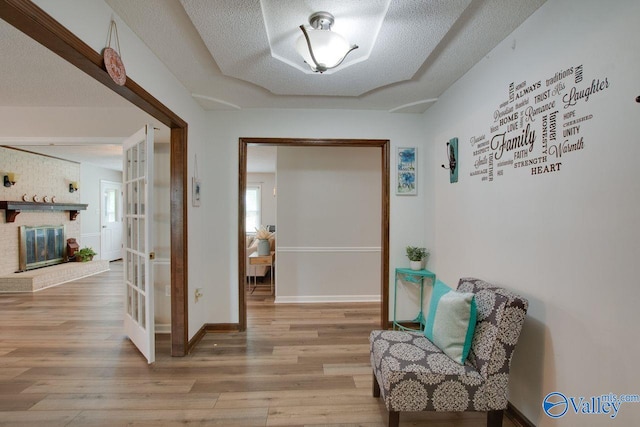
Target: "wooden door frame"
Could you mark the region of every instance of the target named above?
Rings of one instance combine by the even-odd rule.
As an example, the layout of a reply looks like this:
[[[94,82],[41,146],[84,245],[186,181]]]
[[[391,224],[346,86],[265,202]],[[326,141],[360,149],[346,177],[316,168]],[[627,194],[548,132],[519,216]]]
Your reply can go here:
[[[27,0],[0,0],[0,18],[61,57],[156,119],[171,129],[170,171],[171,255],[171,356],[185,356],[188,351],[188,308],[187,291],[188,287],[187,196],[187,123],[167,107],[128,77],[124,86],[118,86],[109,76],[103,67],[103,60],[101,55],[36,5]]]
[[[247,180],[247,150],[249,145],[258,146],[319,147],[366,147],[381,148],[381,255],[380,284],[381,294],[380,327],[386,330],[389,320],[389,234],[390,212],[390,140],[358,139],[303,139],[281,138],[239,138],[239,149],[238,238],[238,259],[239,331],[246,331],[247,319],[245,293],[246,271],[246,234],[245,223],[246,203],[244,195],[246,190]]]

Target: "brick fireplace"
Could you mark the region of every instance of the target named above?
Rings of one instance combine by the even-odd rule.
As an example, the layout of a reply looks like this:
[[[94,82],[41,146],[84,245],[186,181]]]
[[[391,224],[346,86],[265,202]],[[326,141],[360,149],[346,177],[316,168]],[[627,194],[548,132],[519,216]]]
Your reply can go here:
[[[69,182],[80,182],[80,165],[77,163],[0,146],[0,170],[13,172],[20,177],[14,186],[2,188],[0,201],[19,202],[29,201],[38,204],[45,205],[45,195],[50,201],[55,196],[57,210],[52,209],[40,210],[29,209],[23,206],[0,209],[0,254],[0,292],[32,292],[104,271],[110,269],[107,261],[97,260],[85,263],[77,262],[63,263],[16,273],[21,270],[19,249],[21,236],[20,226],[37,227],[44,225],[63,225],[65,232],[62,236],[79,238],[81,234],[80,222],[82,215],[78,215],[77,206],[80,202],[80,191],[69,193]],[[59,255],[49,259],[39,254],[40,244],[33,249],[35,257],[40,262],[54,261]],[[60,245],[56,237],[47,244]],[[66,249],[66,242],[63,238],[63,250]],[[68,208],[60,205],[77,205]]]
[[[70,193],[68,189],[69,181],[80,181],[80,164],[0,146],[0,170],[15,172],[19,178],[14,186],[1,188],[0,200],[13,201],[24,201],[25,196],[32,203],[36,196],[43,202],[46,195],[50,199],[55,196],[57,205],[68,203],[80,203],[80,191]],[[0,251],[3,255],[0,259],[0,276],[10,275],[20,270],[19,253],[20,226],[64,225],[67,237],[73,237],[80,238],[82,214],[74,221],[70,220],[69,211],[30,211],[24,210],[11,222],[7,221],[5,209],[0,209]]]

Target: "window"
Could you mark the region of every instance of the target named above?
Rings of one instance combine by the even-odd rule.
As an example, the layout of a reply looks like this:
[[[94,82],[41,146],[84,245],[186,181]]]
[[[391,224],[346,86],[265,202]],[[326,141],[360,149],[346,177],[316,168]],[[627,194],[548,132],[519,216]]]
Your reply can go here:
[[[245,220],[246,232],[255,232],[255,229],[260,227],[261,221],[261,185],[247,185],[245,197],[246,197],[246,215]]]
[[[105,199],[104,203],[104,207],[105,211],[104,214],[104,218],[107,223],[113,223],[117,222],[116,213],[117,215],[118,189],[107,189],[104,194]]]

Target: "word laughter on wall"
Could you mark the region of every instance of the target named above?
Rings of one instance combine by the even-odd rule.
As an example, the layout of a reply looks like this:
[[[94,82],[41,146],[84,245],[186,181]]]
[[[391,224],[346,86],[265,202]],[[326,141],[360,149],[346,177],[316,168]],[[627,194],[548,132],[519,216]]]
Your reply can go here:
[[[469,176],[490,182],[515,170],[535,176],[562,171],[563,162],[569,161],[574,154],[585,148],[585,131],[594,116],[588,112],[589,102],[610,86],[607,77],[598,77],[585,81],[583,65],[568,67],[542,79],[532,82],[510,83],[508,89],[508,99],[500,104],[493,114],[493,121],[489,127],[489,132],[482,132],[470,138],[472,148],[473,166]]]

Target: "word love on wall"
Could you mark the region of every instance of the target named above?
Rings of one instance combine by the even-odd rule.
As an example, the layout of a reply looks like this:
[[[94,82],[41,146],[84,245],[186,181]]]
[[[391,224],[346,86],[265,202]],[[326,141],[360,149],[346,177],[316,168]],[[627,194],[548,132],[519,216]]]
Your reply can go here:
[[[513,171],[534,176],[560,172],[564,162],[572,160],[576,153],[585,148],[585,132],[594,116],[589,111],[589,102],[608,89],[610,84],[606,76],[599,76],[589,79],[584,78],[583,65],[570,66],[542,79],[531,82],[525,81],[508,84],[508,99],[500,104],[493,113],[493,122],[489,126],[489,133],[483,132],[470,138],[473,154],[473,168],[469,175],[491,183],[495,178],[507,175]]]

